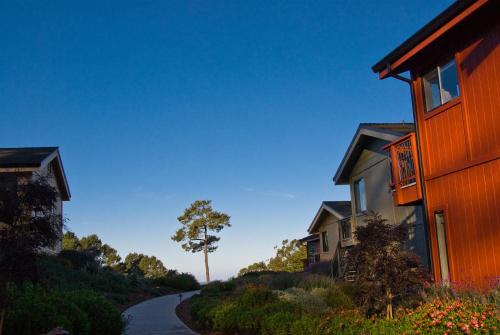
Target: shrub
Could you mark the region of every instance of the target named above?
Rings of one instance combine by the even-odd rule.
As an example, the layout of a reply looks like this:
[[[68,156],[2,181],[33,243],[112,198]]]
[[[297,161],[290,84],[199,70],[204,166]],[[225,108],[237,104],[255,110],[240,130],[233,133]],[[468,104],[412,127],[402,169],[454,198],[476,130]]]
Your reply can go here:
[[[327,306],[333,309],[339,309],[341,308],[346,309],[350,309],[354,307],[351,298],[342,290],[338,288],[331,288],[327,290],[326,291],[325,298],[325,302]]]
[[[276,300],[276,297],[274,293],[266,287],[262,286],[249,285],[244,288],[242,293],[238,296],[237,301],[239,305],[250,308],[253,307],[260,306],[265,304]]]
[[[233,332],[238,330],[240,326],[240,322],[239,318],[240,310],[235,303],[225,303],[217,305],[212,311],[213,319],[213,329],[228,332]]]
[[[304,311],[315,314],[316,313],[320,314],[326,312],[327,306],[321,294],[325,294],[326,289],[315,289],[316,294],[312,294],[312,293],[300,288],[291,288],[285,291],[280,291],[278,294],[279,298],[283,300],[294,304]]]
[[[153,282],[156,285],[162,286],[174,289],[181,291],[190,291],[199,289],[199,284],[195,277],[188,273],[179,273],[174,272],[166,274],[166,276],[154,279]]]
[[[213,298],[199,295],[196,295],[191,298],[190,309],[190,313],[193,319],[197,320],[200,325],[205,328],[213,328],[213,310],[217,305],[217,300]]]
[[[235,289],[236,285],[233,281],[221,282],[223,281],[213,281],[203,286],[200,292],[204,295],[214,296],[222,293],[226,293],[230,292]]]
[[[56,291],[46,291],[39,287],[30,284],[26,284],[21,288],[11,288],[9,292],[9,299],[11,303],[6,313],[5,326],[4,330],[6,335],[37,335],[45,333],[58,326],[61,326],[72,334],[77,335],[85,335],[90,334],[90,322],[85,312],[72,301],[67,299],[60,293]]]
[[[276,313],[266,316],[262,322],[262,328],[261,333],[264,335],[286,335],[290,334],[290,328],[293,322],[297,316],[289,312],[281,311]]]
[[[290,328],[290,335],[318,335],[322,334],[321,327],[320,328],[321,322],[320,318],[314,316],[306,315],[302,315],[301,317],[293,322]]]
[[[63,292],[55,290],[47,290],[31,284],[26,284],[21,288],[12,288],[9,293],[9,299],[11,303],[7,311],[5,326],[5,334],[26,335],[37,335],[45,333],[58,326],[62,327],[74,335],[100,334],[113,335],[121,335],[125,325],[120,312],[105,298],[91,291],[83,291]]]
[[[90,334],[121,335],[125,328],[125,323],[119,310],[113,306],[110,302],[103,297],[91,291],[74,291],[76,292],[67,293],[65,296],[68,300],[73,302],[77,306],[86,313],[87,316],[90,323]]]

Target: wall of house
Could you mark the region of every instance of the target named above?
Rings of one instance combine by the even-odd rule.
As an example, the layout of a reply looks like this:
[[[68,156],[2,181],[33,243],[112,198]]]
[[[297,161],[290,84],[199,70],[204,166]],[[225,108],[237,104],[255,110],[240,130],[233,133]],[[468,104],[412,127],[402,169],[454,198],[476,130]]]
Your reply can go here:
[[[466,285],[488,286],[489,280],[500,277],[500,202],[500,47],[500,23],[494,13],[484,12],[462,27],[447,48],[442,47],[436,54],[443,58],[433,60],[437,64],[444,59],[454,57],[457,65],[460,90],[461,96],[429,113],[425,113],[421,79],[419,75],[426,69],[413,69],[412,74],[414,79],[413,86],[416,98],[416,113],[419,130],[428,213],[429,230],[431,239],[433,266],[436,281],[441,279],[437,249],[434,218],[434,210],[444,210],[446,217],[446,230],[448,249],[448,258],[451,280]]]
[[[332,260],[335,254],[335,250],[338,244],[339,240],[338,218],[332,215],[325,215],[322,221],[318,227],[318,231],[320,238],[320,261],[327,261]],[[328,231],[328,238],[329,248],[328,252],[323,252],[323,242],[321,236],[323,231]]]
[[[356,214],[356,209],[354,189],[354,182],[361,178],[365,179],[365,193],[366,197],[367,213],[373,211],[378,213],[391,224],[396,224],[403,223],[408,225],[409,237],[407,244],[408,248],[416,252],[420,257],[423,264],[427,265],[427,250],[426,243],[423,211],[421,206],[395,206],[390,186],[390,161],[389,154],[381,149],[389,142],[379,140],[374,140],[361,154],[351,173],[350,180],[353,218],[353,231],[355,231],[356,227],[364,224],[365,214]]]
[[[60,188],[58,184],[52,163],[40,169],[40,170],[33,174],[34,178],[38,174],[46,177],[50,185],[54,187],[60,195]],[[43,251],[51,253],[58,253],[62,250],[62,245],[63,225],[61,224],[59,232],[61,237],[59,241],[55,244],[53,248],[49,248]],[[63,218],[63,203],[60,197],[58,197],[56,204],[55,214]]]

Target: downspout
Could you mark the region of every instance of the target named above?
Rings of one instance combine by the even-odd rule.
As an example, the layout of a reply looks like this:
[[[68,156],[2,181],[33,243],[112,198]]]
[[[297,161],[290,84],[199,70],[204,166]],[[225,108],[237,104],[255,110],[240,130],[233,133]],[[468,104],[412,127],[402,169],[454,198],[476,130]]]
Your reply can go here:
[[[418,158],[417,156],[420,173],[420,182],[422,189],[422,195],[423,203],[422,205],[424,214],[423,216],[424,230],[424,234],[426,241],[426,252],[428,268],[432,275],[434,275],[431,253],[431,242],[429,236],[429,228],[427,214],[427,207],[428,209],[425,184],[424,179],[420,137],[419,126],[417,120],[416,99],[413,87],[413,81],[409,78],[404,77],[398,74],[392,73],[391,65],[388,63],[386,66],[389,76],[409,84],[410,91],[411,93],[412,111],[415,127]]]

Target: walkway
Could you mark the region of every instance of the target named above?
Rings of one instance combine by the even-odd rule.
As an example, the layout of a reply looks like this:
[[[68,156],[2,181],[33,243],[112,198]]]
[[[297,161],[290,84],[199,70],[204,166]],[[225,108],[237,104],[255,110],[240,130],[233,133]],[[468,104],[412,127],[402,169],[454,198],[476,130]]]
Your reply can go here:
[[[197,335],[179,320],[175,312],[175,308],[179,303],[179,296],[175,294],[156,298],[145,301],[126,310],[123,314],[126,318],[130,318],[130,322],[124,335]],[[200,291],[189,292],[183,293],[183,299],[187,299]]]

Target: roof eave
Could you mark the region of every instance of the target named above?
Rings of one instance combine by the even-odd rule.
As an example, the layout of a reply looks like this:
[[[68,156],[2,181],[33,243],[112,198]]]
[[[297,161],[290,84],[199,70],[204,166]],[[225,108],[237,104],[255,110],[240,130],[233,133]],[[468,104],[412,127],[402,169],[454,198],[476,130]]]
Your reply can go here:
[[[422,50],[441,36],[471,15],[484,5],[490,0],[461,0],[454,3],[396,48],[371,67],[372,71],[379,74],[379,78],[383,79],[393,74],[397,74],[404,71],[404,64]]]

